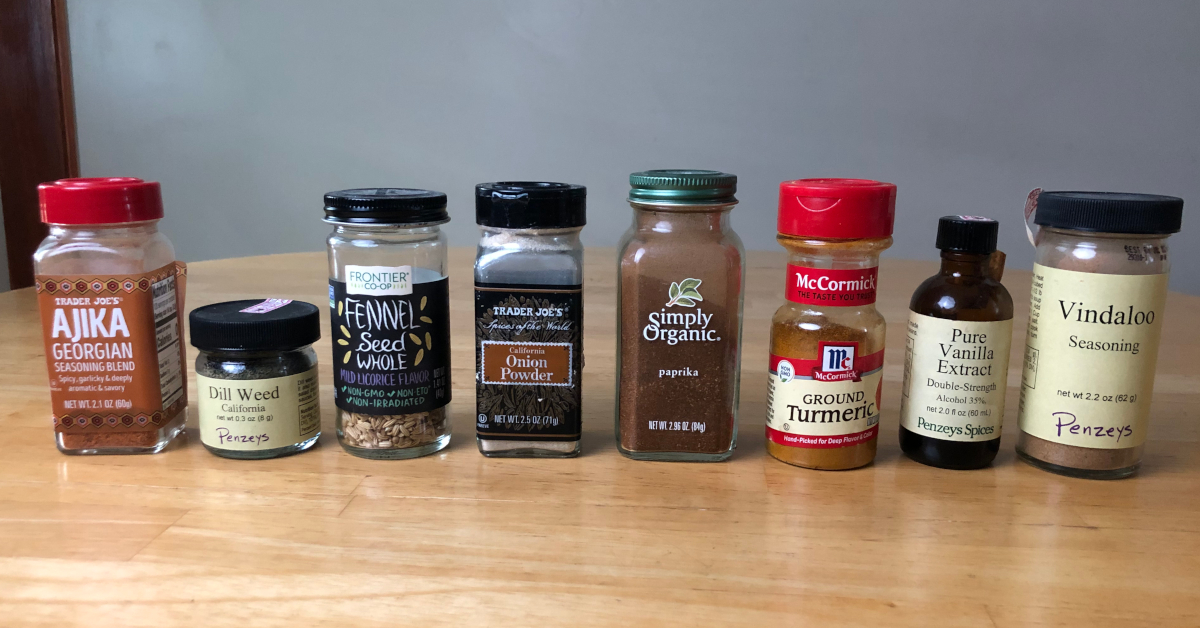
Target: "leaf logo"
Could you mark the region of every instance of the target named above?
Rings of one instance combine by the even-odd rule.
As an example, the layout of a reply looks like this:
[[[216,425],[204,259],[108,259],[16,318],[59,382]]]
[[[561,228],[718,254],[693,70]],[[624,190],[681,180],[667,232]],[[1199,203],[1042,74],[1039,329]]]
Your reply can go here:
[[[703,280],[688,278],[680,282],[672,282],[668,292],[670,298],[665,307],[671,307],[677,305],[688,307],[694,307],[697,302],[704,300],[698,290]]]

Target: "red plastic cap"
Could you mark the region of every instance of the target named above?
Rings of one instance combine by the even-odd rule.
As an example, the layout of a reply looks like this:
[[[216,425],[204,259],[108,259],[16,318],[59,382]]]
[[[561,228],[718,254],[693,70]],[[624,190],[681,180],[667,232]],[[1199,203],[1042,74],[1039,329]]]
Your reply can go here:
[[[778,224],[779,233],[793,236],[838,239],[890,238],[893,230],[897,187],[893,184],[863,179],[818,178],[787,181],[780,184]]]
[[[48,224],[78,225],[85,224],[117,224],[161,219],[163,215],[160,185],[156,182],[147,182],[137,178],[123,177],[107,178],[71,178],[38,185],[40,211],[42,222]]]

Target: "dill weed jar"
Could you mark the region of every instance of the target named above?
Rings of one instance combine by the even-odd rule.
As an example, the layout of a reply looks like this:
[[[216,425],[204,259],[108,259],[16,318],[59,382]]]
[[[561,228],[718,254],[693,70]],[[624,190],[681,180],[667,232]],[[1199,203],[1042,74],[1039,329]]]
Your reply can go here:
[[[1090,192],[1042,192],[1036,196],[1036,251],[1020,402],[1018,456],[1035,466],[1060,474],[1093,479],[1115,479],[1132,475],[1139,467],[1147,435],[1157,356],[1168,287],[1169,262],[1166,239],[1181,228],[1183,199],[1168,196]]]
[[[475,266],[477,423],[476,430],[479,451],[489,457],[570,457],[580,454],[581,410],[583,248],[578,235],[585,222],[586,187],[553,182],[502,182],[476,185],[476,220],[481,230]]]
[[[876,456],[886,322],[875,308],[879,254],[891,245],[896,189],[892,184],[860,179],[805,179],[781,183],[777,239],[789,253],[785,289],[786,303],[775,312],[771,323],[766,447],[769,454],[782,461],[807,468],[837,470],[869,465]]]
[[[38,186],[42,222],[49,224],[49,233],[34,254],[35,288],[43,325],[53,422],[58,449],[67,454],[125,454],[161,452],[182,430],[188,414],[182,319],[184,266],[176,261],[173,245],[156,227],[163,214],[160,184],[133,178],[65,179]]]
[[[633,209],[633,224],[618,247],[618,395],[616,428],[619,451],[628,457],[641,460],[720,461],[729,458],[736,444],[744,273],[744,250],[739,238],[730,227],[730,212],[736,203],[736,175],[700,170],[655,170],[631,174],[629,201]]]
[[[449,221],[444,193],[416,189],[381,188],[347,190],[325,194],[325,220],[335,228],[327,240],[329,267],[334,380],[338,440],[349,453],[365,458],[386,459],[414,458],[438,451],[447,446],[451,435],[446,406],[450,400],[450,336],[446,238],[438,226]]]
[[[315,445],[320,434],[320,408],[316,354],[311,345],[321,337],[318,307],[308,303],[281,299],[267,299],[219,303],[195,309],[190,314],[191,343],[199,350],[196,360],[198,423],[201,442],[207,450],[219,456],[238,459],[267,459],[304,451]]]

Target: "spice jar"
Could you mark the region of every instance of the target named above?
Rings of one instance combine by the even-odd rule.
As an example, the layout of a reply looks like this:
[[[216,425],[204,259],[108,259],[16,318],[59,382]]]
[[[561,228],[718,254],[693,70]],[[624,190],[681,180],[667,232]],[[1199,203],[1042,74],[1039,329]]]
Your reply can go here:
[[[1037,196],[1034,223],[1038,226],[1029,323],[1022,379],[1017,454],[1039,468],[1070,476],[1098,479],[1125,478],[1138,470],[1146,440],[1157,356],[1168,286],[1169,265],[1166,238],[1181,228],[1183,199],[1165,196],[1092,192],[1042,192]]]
[[[476,218],[481,230],[474,271],[476,315],[477,442],[484,456],[523,457],[567,457],[579,455],[581,406],[583,249],[578,235],[585,223],[586,187],[553,182],[501,182],[476,185]]]
[[[884,353],[885,321],[875,308],[879,254],[891,245],[896,189],[892,184],[860,179],[804,179],[781,183],[777,239],[789,253],[785,289],[786,303],[775,312],[771,325],[766,448],[772,456],[789,464],[816,469],[850,469],[870,464],[876,455]]]
[[[34,254],[35,284],[43,328],[57,447],[66,454],[156,453],[165,447],[185,428],[187,400],[182,319],[184,265],[176,261],[172,244],[156,227],[163,214],[160,184],[133,178],[88,178],[62,180],[38,186],[42,220],[50,231]]]
[[[191,342],[199,351],[195,362],[197,386],[198,423],[201,441],[207,450],[219,456],[238,459],[267,459],[303,451],[315,445],[320,434],[320,410],[316,354],[311,345],[321,337],[318,307],[308,303],[283,299],[267,299],[226,302],[197,308],[190,313]]]
[[[618,247],[618,395],[616,428],[619,451],[627,456],[639,460],[720,461],[729,458],[736,443],[744,272],[744,247],[730,226],[730,212],[736,203],[736,175],[704,170],[653,170],[631,174],[629,201],[634,210],[633,223]]]
[[[416,189],[383,188],[347,190],[325,194],[325,220],[335,228],[327,240],[329,267],[335,403],[337,407],[337,437],[344,448],[355,456],[378,459],[401,459],[427,455],[448,446],[450,435],[447,406],[450,400],[450,344],[446,238],[438,226],[449,221],[444,193]]]
[[[974,216],[946,216],[939,220],[935,246],[941,250],[941,269],[917,288],[910,301],[900,416],[900,443],[902,451],[915,460],[931,466],[954,469],[977,469],[991,464],[999,449],[1004,412],[1013,317],[1013,300],[1001,282],[1004,254],[996,251],[999,225],[995,220]]]

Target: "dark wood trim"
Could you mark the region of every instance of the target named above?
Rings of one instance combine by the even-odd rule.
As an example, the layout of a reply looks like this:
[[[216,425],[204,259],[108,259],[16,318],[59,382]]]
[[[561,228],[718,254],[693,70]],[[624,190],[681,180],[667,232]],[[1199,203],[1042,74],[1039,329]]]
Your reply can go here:
[[[0,9],[4,16],[0,21],[0,91],[0,200],[2,204],[10,283],[13,288],[28,287],[33,281],[32,254],[47,232],[40,222],[36,187],[39,183],[78,175],[78,160],[65,0],[0,0]]]

